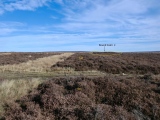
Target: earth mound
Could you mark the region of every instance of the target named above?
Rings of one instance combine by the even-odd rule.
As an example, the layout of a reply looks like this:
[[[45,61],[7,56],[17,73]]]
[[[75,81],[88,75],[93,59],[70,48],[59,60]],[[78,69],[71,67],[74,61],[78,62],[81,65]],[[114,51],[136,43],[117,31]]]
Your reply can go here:
[[[10,120],[25,120],[23,119],[32,120],[77,120],[94,120],[92,119],[101,120],[139,120],[137,119],[146,120],[156,120],[160,119],[160,94],[153,91],[156,86],[153,84],[149,84],[140,79],[128,78],[121,78],[109,77],[104,77],[95,78],[83,77],[75,77],[59,78],[55,78],[42,84],[38,86],[38,88],[32,91],[26,96],[12,103],[6,105],[5,108],[6,111],[3,119]]]

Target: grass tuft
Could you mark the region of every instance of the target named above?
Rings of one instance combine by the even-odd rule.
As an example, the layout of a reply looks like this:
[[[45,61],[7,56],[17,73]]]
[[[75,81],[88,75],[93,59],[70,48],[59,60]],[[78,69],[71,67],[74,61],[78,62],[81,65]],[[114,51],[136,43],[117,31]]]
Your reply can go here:
[[[29,80],[20,79],[18,80],[7,80],[1,81],[0,88],[0,117],[4,112],[3,106],[7,103],[13,102],[13,101],[18,99],[27,94],[28,92],[28,91],[32,90],[32,89],[37,87],[39,84],[43,82],[44,81],[39,78],[33,78]]]

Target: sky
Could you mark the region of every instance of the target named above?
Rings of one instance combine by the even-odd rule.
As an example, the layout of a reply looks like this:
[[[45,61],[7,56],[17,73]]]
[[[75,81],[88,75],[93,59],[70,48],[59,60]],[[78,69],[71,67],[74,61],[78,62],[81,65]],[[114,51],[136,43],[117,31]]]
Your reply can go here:
[[[0,0],[0,52],[34,52],[57,51],[103,51],[103,47],[98,44],[115,44],[115,46],[106,46],[106,51],[123,52],[148,51],[160,51],[160,2],[157,0]]]

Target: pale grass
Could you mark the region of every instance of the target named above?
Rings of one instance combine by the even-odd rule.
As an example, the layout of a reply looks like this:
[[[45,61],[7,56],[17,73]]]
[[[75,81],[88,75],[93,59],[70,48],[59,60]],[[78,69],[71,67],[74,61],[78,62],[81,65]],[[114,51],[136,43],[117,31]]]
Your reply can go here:
[[[29,90],[33,90],[32,89],[37,87],[39,84],[43,82],[44,81],[39,78],[33,78],[29,80],[22,79],[16,80],[7,80],[1,81],[0,86],[0,117],[4,112],[3,105],[6,103],[14,102],[13,101],[18,99],[27,94]]]
[[[11,53],[7,52],[5,53],[0,53],[0,55],[11,55]]]
[[[60,61],[63,61],[70,56],[74,54],[75,53],[62,53],[64,54],[50,56],[48,57],[40,58],[36,60],[31,60],[27,62],[13,65],[8,65],[0,66],[0,71],[5,72],[5,71],[24,72],[48,72],[50,71],[50,67]]]
[[[87,75],[85,76],[90,75],[106,75],[106,73],[96,70],[92,70],[82,71],[75,71],[75,69],[70,67],[56,67],[52,68],[52,71],[54,71],[54,73],[62,74],[73,75]]]

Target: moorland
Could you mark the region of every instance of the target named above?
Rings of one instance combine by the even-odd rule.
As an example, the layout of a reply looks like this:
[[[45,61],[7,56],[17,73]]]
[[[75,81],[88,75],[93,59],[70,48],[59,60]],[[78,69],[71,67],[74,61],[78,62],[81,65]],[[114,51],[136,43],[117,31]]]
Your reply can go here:
[[[74,120],[160,120],[160,52],[132,53],[102,52],[49,52],[40,52],[34,53],[30,52],[22,53],[13,52],[9,53],[0,53],[0,120]]]

